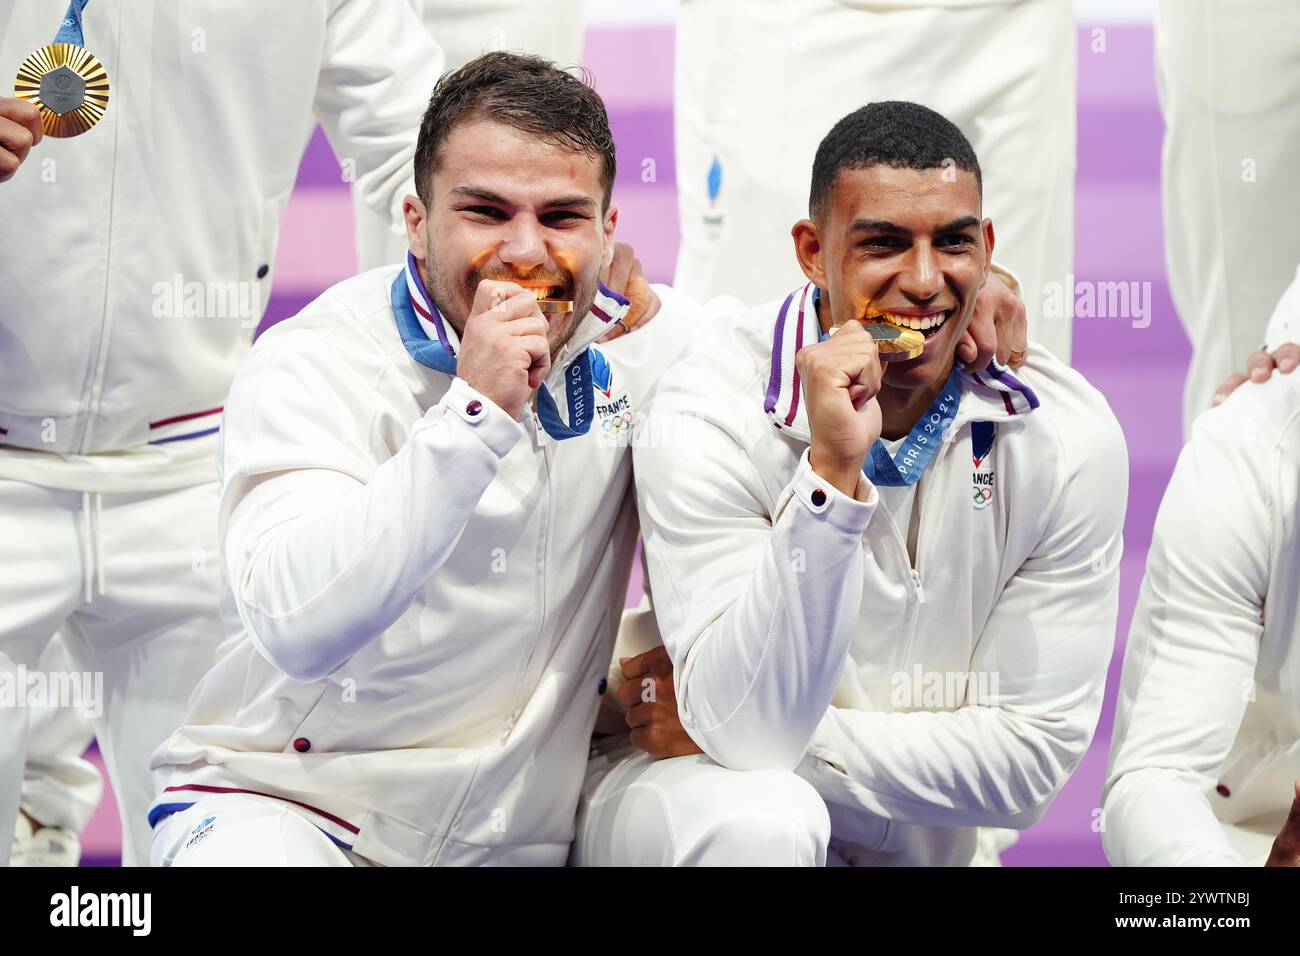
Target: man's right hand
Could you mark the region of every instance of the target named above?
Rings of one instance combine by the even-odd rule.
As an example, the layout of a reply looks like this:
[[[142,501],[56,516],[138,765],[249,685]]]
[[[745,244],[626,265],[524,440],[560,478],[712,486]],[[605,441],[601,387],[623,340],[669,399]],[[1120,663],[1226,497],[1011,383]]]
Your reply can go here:
[[[657,313],[661,306],[660,300],[645,278],[643,268],[630,244],[620,242],[616,244],[610,264],[602,270],[601,281],[608,289],[628,298],[631,304],[621,324],[617,324],[598,341],[602,343],[612,341],[650,321]]]
[[[1300,867],[1300,781],[1295,781],[1295,796],[1287,818],[1272,846],[1271,851],[1265,866],[1272,867]]]
[[[548,325],[533,293],[512,282],[484,279],[479,285],[462,335],[457,363],[457,375],[517,420],[521,418],[528,399],[544,380],[550,369],[550,351],[547,336]]]
[[[1018,284],[1010,274],[996,266],[992,266],[976,297],[976,303],[970,324],[958,344],[956,350],[958,359],[964,363],[965,370],[971,373],[984,371],[995,357],[1003,365],[1014,369],[1023,365],[1028,348],[1027,317],[1026,305],[1021,297]]]
[[[624,681],[616,693],[625,710],[625,721],[630,730],[630,742],[656,760],[699,753],[704,753],[682,726],[675,693],[673,663],[665,647],[660,645],[641,655],[619,660]]]
[[[882,414],[877,398],[883,373],[875,341],[858,320],[850,320],[839,327],[827,341],[804,347],[796,354],[796,366],[800,376],[812,437],[810,463],[817,474],[851,497],[855,495],[865,458],[882,431]]]
[[[1219,405],[1238,387],[1248,381],[1259,383],[1267,381],[1275,368],[1288,375],[1300,365],[1300,343],[1284,343],[1271,353],[1262,349],[1252,353],[1247,357],[1245,373],[1233,375],[1218,387],[1212,403],[1213,407]]]
[[[0,184],[11,179],[34,145],[40,142],[44,134],[39,111],[33,104],[21,99],[0,97]]]

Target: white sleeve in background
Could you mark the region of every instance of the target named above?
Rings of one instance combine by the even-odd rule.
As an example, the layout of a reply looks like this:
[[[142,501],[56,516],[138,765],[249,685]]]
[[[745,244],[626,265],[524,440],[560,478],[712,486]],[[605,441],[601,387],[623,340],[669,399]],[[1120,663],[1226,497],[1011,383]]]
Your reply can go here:
[[[845,789],[868,813],[905,823],[940,826],[992,826],[1021,829],[1036,822],[1086,751],[1098,720],[1115,633],[1127,483],[1127,455],[1119,427],[1111,418],[1078,430],[1064,447],[1065,473],[1047,508],[1050,516],[1044,536],[1005,587],[982,632],[969,665],[974,678],[968,686],[977,694],[982,684],[991,689],[991,700],[976,700],[970,691],[965,705],[953,711],[869,712],[832,707],[826,714],[808,752],[847,777]]]
[[[340,163],[351,176],[356,193],[365,204],[383,216],[386,222],[400,222],[403,197],[414,192],[413,161],[421,120],[434,86],[444,69],[444,55],[408,2],[352,0],[332,0],[315,101],[315,112]]]
[[[1254,678],[1272,542],[1269,514],[1276,501],[1277,456],[1264,442],[1248,437],[1249,425],[1231,413],[1238,405],[1231,402],[1200,417],[1180,458],[1159,510],[1141,594],[1129,636],[1103,803],[1103,846],[1114,865],[1242,865],[1244,861],[1229,843],[1206,798],[1238,734]]]
[[[289,370],[279,376],[262,355],[241,376],[232,390],[223,431],[223,460],[228,474],[223,491],[220,549],[241,622],[262,654],[289,677],[303,681],[323,678],[393,624],[454,549],[483,492],[496,476],[500,462],[525,432],[507,413],[458,378],[441,401],[427,410],[402,448],[380,465],[366,460],[375,438],[365,432],[368,390],[328,392]],[[315,378],[338,386],[339,379],[323,368]],[[288,367],[301,372],[302,361]]]
[[[861,477],[855,499],[843,494],[811,471],[806,454],[770,518],[760,481],[746,453],[722,425],[688,412],[690,401],[669,387],[659,395],[648,417],[652,440],[634,447],[634,465],[647,564],[664,641],[674,664],[676,691],[683,728],[718,763],[734,769],[793,769],[799,762],[834,693],[857,622],[864,569],[863,534],[879,499],[872,485]]]

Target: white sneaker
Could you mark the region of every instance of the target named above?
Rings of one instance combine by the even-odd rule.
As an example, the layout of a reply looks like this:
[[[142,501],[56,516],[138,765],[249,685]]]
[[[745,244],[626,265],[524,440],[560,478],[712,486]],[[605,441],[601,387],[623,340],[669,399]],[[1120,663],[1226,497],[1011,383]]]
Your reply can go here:
[[[11,867],[76,867],[79,862],[81,851],[78,835],[72,831],[56,827],[44,827],[35,830],[28,818],[20,814],[16,825],[10,863]]]

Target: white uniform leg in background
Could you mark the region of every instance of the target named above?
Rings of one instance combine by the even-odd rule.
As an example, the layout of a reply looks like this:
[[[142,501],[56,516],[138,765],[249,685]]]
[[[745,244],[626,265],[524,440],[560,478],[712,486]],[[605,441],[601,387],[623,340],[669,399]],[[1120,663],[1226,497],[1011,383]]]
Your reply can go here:
[[[145,865],[152,837],[146,814],[157,790],[148,765],[153,752],[183,722],[191,692],[211,666],[224,635],[219,612],[220,572],[216,541],[216,519],[219,487],[214,482],[164,494],[104,495],[99,535],[106,593],[75,614],[65,635],[78,634],[80,646],[69,645],[74,658],[86,669],[103,672],[106,697],[105,713],[95,721],[96,735],[122,812],[124,865]]]
[[[8,866],[13,834],[20,806],[30,713],[26,708],[26,671],[36,669],[44,651],[56,631],[83,602],[83,576],[75,507],[82,497],[76,493],[56,492],[17,482],[0,480],[0,567],[6,569],[0,580],[0,679],[4,679],[22,700],[0,710],[0,866]]]
[[[795,774],[776,771],[741,772],[725,769],[701,754],[655,761],[646,754],[627,748],[592,760],[580,802],[571,862],[580,866],[825,866],[831,825],[824,801],[811,785]]]
[[[212,663],[223,634],[218,609],[220,572],[216,549],[217,483],[154,494],[82,494],[5,481],[0,482],[0,565],[8,570],[0,581],[0,606],[8,611],[0,626],[0,656],[33,669],[54,632],[62,632],[74,671],[102,675],[102,696],[92,721],[122,815],[124,866],[147,861],[151,835],[145,815],[155,793],[148,762],[153,751],[181,723],[191,691]],[[19,804],[27,719],[0,722],[0,827],[12,834]]]
[[[544,57],[565,68],[580,65],[584,38],[583,15],[585,0],[408,0],[420,14],[427,30],[445,53],[447,71],[455,70],[482,53],[495,50],[530,53]],[[357,190],[353,190],[359,272],[404,260],[408,244],[404,223],[400,218],[390,222],[389,217],[362,202]],[[413,140],[419,130],[411,130]]]
[[[894,99],[914,100],[945,115],[963,130],[977,151],[984,177],[984,211],[994,222],[997,239],[996,259],[1019,276],[1028,310],[1031,336],[1068,362],[1072,334],[1068,318],[1044,319],[1042,305],[1047,282],[1063,283],[1071,270],[1076,129],[1076,26],[1070,0],[1020,0],[959,9],[918,3],[906,8],[848,0],[691,0],[680,5],[677,29],[675,112],[676,172],[682,237],[674,286],[698,301],[730,293],[752,305],[781,295],[805,280],[796,263],[789,229],[807,214],[812,162],[817,145],[838,119],[869,102]]]
[[[1172,297],[1194,352],[1184,392],[1184,432],[1211,402],[1218,384],[1244,368],[1246,355],[1262,345],[1268,319],[1300,262],[1300,232],[1293,227],[1300,215],[1300,192],[1294,179],[1300,166],[1300,4],[1290,0],[1162,0],[1155,26],[1160,97],[1166,125],[1163,159],[1163,194],[1167,267]]]
[[[60,828],[79,835],[88,824],[102,797],[103,782],[96,767],[83,756],[95,736],[91,719],[81,707],[51,706],[31,710],[27,744],[27,753],[22,786],[22,809],[44,826]],[[71,672],[73,667],[61,636],[56,634],[41,656],[38,667],[42,673]]]
[[[188,809],[174,813],[160,822],[154,834],[150,859],[153,866],[180,867],[257,867],[302,866],[343,867],[365,862],[341,849],[324,833],[305,819],[277,802],[259,797],[233,795],[212,802],[200,800]]]

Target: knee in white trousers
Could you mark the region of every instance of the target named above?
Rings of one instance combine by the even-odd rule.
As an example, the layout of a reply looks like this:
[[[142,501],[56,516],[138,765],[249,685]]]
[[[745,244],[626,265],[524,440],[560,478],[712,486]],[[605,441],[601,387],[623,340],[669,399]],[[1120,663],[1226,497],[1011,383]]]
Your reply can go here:
[[[733,771],[701,755],[654,760],[642,752],[593,766],[580,803],[572,862],[582,866],[824,866],[831,825],[825,803],[811,784],[789,771]]]
[[[317,827],[279,802],[258,796],[227,795],[218,800],[202,800],[161,820],[154,831],[151,853],[151,865],[169,867],[350,866],[357,862]]]

